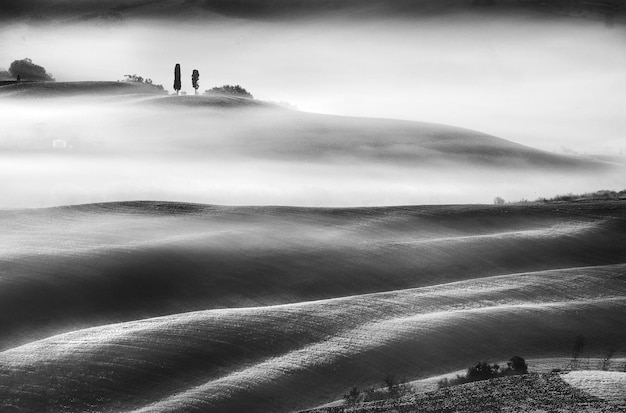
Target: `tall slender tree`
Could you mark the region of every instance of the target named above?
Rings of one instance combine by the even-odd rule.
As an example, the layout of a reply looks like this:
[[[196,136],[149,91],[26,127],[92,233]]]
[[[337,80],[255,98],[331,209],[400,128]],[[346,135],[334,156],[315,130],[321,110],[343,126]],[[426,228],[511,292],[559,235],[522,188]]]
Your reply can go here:
[[[199,82],[198,84],[199,78],[199,71],[196,69],[194,69],[192,73],[192,85],[195,90],[195,94],[197,95],[198,94]]]
[[[178,95],[181,89],[181,73],[180,64],[177,63],[175,66],[174,75],[174,83],[173,87],[176,92],[177,96]]]

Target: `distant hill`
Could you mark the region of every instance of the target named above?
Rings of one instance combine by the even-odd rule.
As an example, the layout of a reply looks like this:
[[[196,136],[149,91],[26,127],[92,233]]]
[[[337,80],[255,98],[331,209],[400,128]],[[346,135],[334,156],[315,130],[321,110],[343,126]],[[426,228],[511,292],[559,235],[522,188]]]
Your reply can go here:
[[[103,96],[137,94],[165,94],[167,92],[155,86],[144,83],[134,82],[92,81],[64,82],[23,82],[9,81],[0,83],[0,97],[4,96],[19,97],[52,97],[86,95],[99,95]]]
[[[0,99],[32,98],[109,97],[114,99],[90,100],[88,106],[81,106],[81,100],[65,99],[63,105],[98,108],[99,106],[131,101],[141,108],[153,110],[155,116],[151,119],[133,118],[133,129],[151,131],[149,144],[151,149],[177,153],[190,151],[192,157],[219,154],[223,152],[274,160],[343,162],[351,159],[370,162],[418,167],[435,167],[447,174],[468,166],[515,169],[536,169],[572,171],[597,170],[610,167],[611,163],[595,159],[546,152],[473,130],[435,123],[327,115],[288,110],[278,105],[250,98],[229,95],[167,96],[166,92],[158,87],[138,82],[81,81],[77,82],[10,82],[0,85]],[[194,127],[185,131],[168,129],[177,119],[193,121]],[[132,146],[115,144],[117,140],[129,142],[124,136],[107,136],[108,147],[123,147],[125,151],[132,150]],[[217,145],[209,132],[219,130],[222,137],[228,138],[228,142]],[[86,151],[90,146],[88,137],[81,137],[82,150]],[[207,110],[206,116],[196,116],[187,109]],[[129,109],[120,115],[119,122],[132,115],[133,110]],[[234,110],[222,112],[217,117],[214,110],[229,109],[250,109],[244,111]],[[209,134],[209,138],[196,136],[200,132]],[[72,130],[70,124],[63,129]],[[175,133],[177,140],[171,139]],[[59,105],[50,101],[50,105]],[[136,147],[143,152],[144,148]]]

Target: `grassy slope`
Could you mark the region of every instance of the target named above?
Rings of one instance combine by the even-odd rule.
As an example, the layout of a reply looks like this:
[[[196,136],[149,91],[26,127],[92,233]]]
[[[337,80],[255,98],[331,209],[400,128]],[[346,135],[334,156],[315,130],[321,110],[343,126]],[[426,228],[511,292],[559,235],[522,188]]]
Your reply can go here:
[[[437,286],[262,308],[209,310],[86,329],[35,342],[0,353],[1,399],[17,403],[32,410],[42,411],[51,406],[67,406],[73,410],[82,410],[94,405],[107,412],[136,408],[145,411],[205,411],[226,412],[249,411],[285,411],[314,405],[336,398],[352,384],[365,385],[378,382],[389,370],[401,376],[429,375],[490,356],[500,359],[511,353],[523,353],[529,357],[565,353],[578,333],[590,338],[586,351],[599,353],[608,345],[619,346],[626,338],[626,265],[543,272],[478,279]]]
[[[141,318],[147,319],[80,330],[0,352],[0,399],[40,412],[51,406],[85,411],[92,405],[107,412],[142,407],[158,402],[147,411],[169,411],[185,406],[185,411],[283,411],[314,406],[340,397],[349,386],[375,384],[388,372],[414,379],[456,369],[482,358],[505,359],[516,353],[529,357],[561,356],[569,352],[575,335],[582,334],[588,338],[586,350],[601,357],[609,344],[618,348],[626,337],[626,268],[623,262],[626,245],[624,203],[604,203],[506,206],[448,206],[336,209],[313,209],[270,207],[223,207],[154,203],[108,204],[0,213],[3,234],[0,261],[0,310],[5,347],[81,327]],[[267,307],[218,309],[245,305],[274,305]],[[150,317],[200,309],[207,310],[155,318]],[[550,270],[593,265],[597,267]]]
[[[1,349],[58,333],[88,326],[202,309],[281,304],[438,284],[493,275],[624,262],[626,247],[626,205],[618,202],[593,204],[493,206],[441,206],[338,209],[263,207],[218,207],[151,203],[105,204],[74,207],[0,212],[3,236],[0,242],[0,309]]]
[[[2,86],[0,86],[0,96],[21,97],[57,97],[81,95],[103,95],[156,94],[162,94],[167,92],[147,84],[131,82],[95,81],[78,81],[76,82],[18,82]]]

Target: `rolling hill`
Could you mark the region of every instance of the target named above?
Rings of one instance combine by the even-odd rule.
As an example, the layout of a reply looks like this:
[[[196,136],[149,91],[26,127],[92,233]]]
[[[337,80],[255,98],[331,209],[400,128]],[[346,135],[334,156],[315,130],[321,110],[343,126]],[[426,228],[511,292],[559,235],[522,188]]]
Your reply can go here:
[[[597,190],[597,182],[602,180],[609,189],[623,187],[624,165],[590,157],[562,155],[539,150],[484,133],[452,126],[422,122],[326,115],[289,110],[268,102],[228,96],[158,96],[159,90],[147,85],[122,82],[25,83],[0,87],[0,111],[7,115],[6,128],[0,135],[0,157],[7,178],[0,181],[4,202],[0,199],[0,207],[33,207],[142,199],[184,200],[188,202],[247,205],[362,206],[442,203],[475,203],[490,201],[498,194],[508,200],[531,199],[566,191],[585,192]],[[16,180],[31,184],[16,185]]]
[[[626,336],[625,203],[602,202],[496,206],[437,206],[331,209],[327,208],[237,207],[147,202],[102,204],[0,212],[3,234],[0,261],[2,351],[0,355],[0,399],[5,410],[12,406],[27,411],[147,411],[283,412],[309,408],[340,398],[349,387],[377,384],[387,372],[414,380],[456,370],[481,359],[501,360],[518,353],[528,358],[568,356],[576,335],[586,336],[586,356],[602,356],[610,345],[621,357]]]
[[[58,82],[54,81],[46,82],[28,82],[30,81],[16,82],[13,81],[0,83],[0,96],[13,98],[22,97],[39,98],[60,97],[88,95],[93,96],[138,95],[166,94],[166,91],[152,85],[144,83],[120,81],[116,82],[110,81],[91,81],[69,82]]]

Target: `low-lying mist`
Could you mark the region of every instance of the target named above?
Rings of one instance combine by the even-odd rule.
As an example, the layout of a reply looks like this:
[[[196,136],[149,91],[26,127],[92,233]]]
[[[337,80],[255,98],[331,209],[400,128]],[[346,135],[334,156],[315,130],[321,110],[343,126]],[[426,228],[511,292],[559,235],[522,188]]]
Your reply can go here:
[[[59,81],[94,80],[118,80],[134,72],[172,91],[174,64],[181,63],[183,81],[182,90],[191,93],[191,70],[200,70],[200,91],[227,84],[240,84],[260,99],[290,102],[309,112],[427,121],[467,127],[543,149],[615,155],[626,149],[626,121],[621,108],[626,107],[626,25],[617,25],[610,30],[602,22],[570,17],[550,18],[524,14],[498,14],[498,7],[485,14],[467,12],[449,15],[370,16],[366,19],[348,18],[338,13],[323,19],[301,17],[296,21],[269,21],[220,16],[192,17],[193,8],[181,7],[181,14],[164,20],[127,17],[118,23],[98,24],[88,21],[64,21],[57,24],[7,24],[0,27],[0,69],[6,69],[13,60],[28,57],[46,68]]]
[[[437,125],[375,119],[347,118],[303,113],[269,105],[245,108],[192,107],[176,104],[176,97],[100,97],[95,96],[49,99],[0,99],[0,111],[7,116],[0,134],[0,208],[34,207],[123,200],[149,199],[220,204],[260,204],[314,206],[355,206],[454,203],[489,203],[497,196],[513,201],[570,192],[584,192],[603,188],[619,189],[624,186],[621,170],[552,155],[474,132]]]

